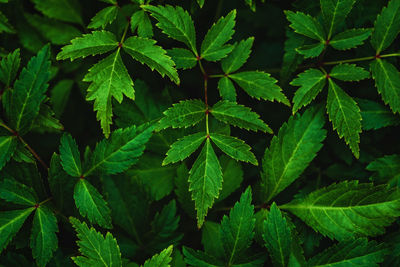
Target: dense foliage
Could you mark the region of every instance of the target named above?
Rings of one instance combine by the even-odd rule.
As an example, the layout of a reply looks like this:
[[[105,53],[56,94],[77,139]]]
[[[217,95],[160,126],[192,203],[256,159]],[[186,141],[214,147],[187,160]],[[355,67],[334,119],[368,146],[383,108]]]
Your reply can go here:
[[[143,266],[147,267],[222,266],[400,266],[400,142],[400,60],[400,0],[305,0],[289,1],[267,0],[164,0],[0,0],[0,200],[0,266]]]

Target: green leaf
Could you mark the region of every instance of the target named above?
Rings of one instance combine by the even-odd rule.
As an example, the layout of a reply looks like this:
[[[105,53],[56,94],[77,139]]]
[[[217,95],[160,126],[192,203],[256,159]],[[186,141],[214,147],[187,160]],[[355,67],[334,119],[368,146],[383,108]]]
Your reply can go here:
[[[112,98],[114,98],[121,104],[124,95],[133,100],[135,96],[134,93],[133,82],[124,64],[120,55],[120,50],[118,50],[94,65],[84,77],[82,81],[91,82],[86,99],[91,101],[94,100],[94,109],[97,113],[96,117],[100,122],[105,136],[108,137],[110,133],[110,126],[112,123]]]
[[[93,29],[101,28],[103,29],[105,28],[107,24],[111,24],[116,18],[118,11],[118,7],[114,5],[115,6],[110,6],[105,8],[100,11],[92,18],[90,24],[86,27]]]
[[[322,148],[322,143],[326,136],[326,130],[322,129],[325,123],[322,109],[318,108],[312,108],[305,111],[302,115],[297,114],[289,118],[288,122],[283,124],[280,129],[277,136],[273,137],[270,147],[266,149],[263,159],[262,166],[262,185],[266,192],[264,199],[268,201],[282,191],[296,180],[303,172],[310,163],[316,156],[317,152]]]
[[[280,102],[286,105],[290,106],[289,102],[285,95],[282,93],[282,89],[276,84],[277,80],[272,77],[268,73],[256,71],[249,71],[238,73],[228,75],[232,79],[248,94],[252,97],[259,99],[261,98],[265,100],[274,101]]]
[[[221,241],[222,235],[221,228],[220,224],[212,222],[213,221],[206,221],[202,229],[202,241],[201,241],[204,247],[204,251],[208,254],[209,254],[215,257],[220,257],[224,255],[225,253],[224,248]]]
[[[236,102],[236,91],[233,83],[228,77],[224,77],[219,80],[218,85],[219,92],[222,99],[225,100],[233,102]]]
[[[238,104],[234,102],[224,101],[220,101],[214,105],[210,111],[211,114],[217,119],[225,123],[241,128],[255,131],[259,130],[265,132],[272,133],[272,130],[260,119],[258,113],[252,112],[250,108]]]
[[[0,170],[3,168],[13,155],[16,149],[18,142],[15,136],[0,136],[0,151],[2,151],[2,153],[0,155]]]
[[[400,156],[396,154],[392,155],[387,155],[383,157],[376,159],[368,164],[366,168],[368,171],[375,172],[371,177],[371,181],[378,183],[385,183],[391,186],[398,186],[398,181],[400,177]]]
[[[196,217],[195,212],[195,204],[191,197],[191,193],[189,191],[189,183],[188,181],[189,171],[184,163],[183,163],[177,168],[177,172],[175,180],[174,178],[175,184],[175,194],[180,204],[183,209],[191,218],[195,218]]]
[[[325,44],[323,43],[315,43],[317,44],[306,45],[296,48],[296,51],[300,54],[304,56],[304,58],[313,58],[318,56],[321,54],[325,47]]]
[[[78,220],[70,216],[70,221],[72,225],[75,229],[77,233],[79,250],[82,256],[72,257],[73,261],[80,267],[100,266],[105,267],[118,267],[122,266],[120,249],[116,240],[109,231],[104,237],[100,232],[98,232],[92,227],[89,229],[86,223]]]
[[[36,117],[31,130],[35,132],[42,133],[50,132],[55,133],[57,133],[65,129],[64,128],[63,126],[57,118],[55,118],[55,113],[47,103],[42,103],[44,104],[41,104],[38,116]]]
[[[0,33],[4,32],[9,33],[15,33],[15,31],[13,27],[8,21],[7,17],[2,14],[4,13],[0,12]]]
[[[208,209],[212,207],[214,200],[218,197],[219,193],[222,188],[222,181],[223,179],[220,164],[209,139],[207,139],[202,149],[200,154],[193,165],[189,173],[189,190],[192,194],[192,198],[195,202],[195,206],[197,213],[198,226],[199,228],[203,225],[206,214],[207,216]]]
[[[341,241],[364,236],[376,236],[384,233],[385,227],[391,224],[400,213],[400,192],[393,189],[388,189],[387,185],[375,186],[365,183],[359,184],[358,181],[345,181],[340,183],[331,185],[313,192],[302,199],[294,200],[288,204],[283,205],[279,208],[289,211],[301,219],[311,227],[325,236]]]
[[[372,76],[375,81],[375,85],[380,93],[385,104],[388,104],[394,113],[400,113],[400,74],[396,67],[387,61],[386,60],[376,59],[371,64],[371,68]]]
[[[368,239],[361,238],[353,241],[343,242],[328,248],[322,252],[310,259],[309,262],[310,266],[355,266],[367,266],[376,267],[381,266],[379,263],[383,262],[385,254],[387,254],[388,250],[384,249],[383,244],[377,244],[377,242],[373,241],[368,242]]]
[[[306,106],[311,103],[322,90],[325,86],[326,82],[326,76],[319,70],[311,68],[302,73],[299,74],[297,78],[293,80],[290,84],[294,86],[300,86],[295,93],[293,100],[293,115],[301,108]]]
[[[190,51],[186,49],[180,48],[172,48],[174,49],[167,50],[168,57],[169,55],[175,63],[177,69],[190,69],[196,66],[198,61],[197,60],[194,54]]]
[[[173,246],[171,244],[170,246],[162,251],[158,254],[154,255],[151,259],[146,260],[146,261],[143,266],[144,267],[151,267],[155,266],[160,267],[168,267],[172,266],[170,264],[172,260],[172,259],[171,255],[173,250]]]
[[[152,70],[157,70],[163,78],[166,75],[174,82],[179,85],[180,81],[176,69],[174,68],[175,64],[170,57],[166,55],[166,51],[162,47],[155,45],[156,41],[151,39],[143,38],[134,36],[127,38],[123,44],[124,51],[130,55],[136,60],[143,64],[145,64]]]
[[[290,23],[290,27],[297,33],[311,38],[317,40],[324,42],[325,42],[326,38],[326,34],[323,29],[319,22],[309,15],[307,15],[301,12],[294,12],[286,10],[285,14]]]
[[[185,262],[190,265],[188,266],[205,267],[220,267],[227,266],[212,256],[205,253],[201,251],[196,251],[192,249],[187,247],[183,247],[183,253],[185,257]]]
[[[204,102],[200,100],[185,100],[175,104],[163,113],[164,117],[160,120],[159,125],[159,129],[165,129],[170,127],[175,128],[185,128],[196,125],[205,118],[206,107]]]
[[[229,74],[230,73],[236,71],[243,66],[246,62],[251,52],[251,49],[254,41],[254,37],[250,37],[250,38],[241,41],[240,43],[236,44],[234,48],[230,54],[225,58],[221,61],[221,66],[225,74]]]
[[[348,64],[344,63],[346,64],[339,64],[334,66],[331,71],[329,75],[334,78],[344,81],[359,81],[364,79],[369,78],[369,72],[364,69],[361,67],[359,67],[354,64]]]
[[[35,3],[35,8],[41,12],[48,17],[57,19],[62,21],[69,22],[77,23],[82,25],[83,24],[79,6],[79,2],[72,0],[31,0]]]
[[[355,157],[359,159],[359,151],[360,133],[362,132],[361,125],[361,117],[360,110],[356,102],[345,92],[335,83],[329,78],[329,88],[327,102],[327,111],[329,118],[333,125],[333,129],[337,131],[340,138],[344,137],[345,142],[351,149]]]
[[[364,99],[357,99],[357,102],[361,110],[362,122],[362,126],[363,130],[374,130],[389,126],[400,125],[400,117],[393,114],[389,108],[376,102]]]
[[[140,6],[146,11],[150,12],[153,17],[159,21],[156,26],[162,30],[162,32],[169,36],[171,38],[181,42],[185,43],[190,50],[197,56],[196,41],[196,34],[194,24],[192,19],[188,12],[179,6],[174,7],[170,5],[162,6],[143,5],[145,6]]]
[[[287,85],[287,84],[291,78],[293,73],[297,70],[298,66],[304,61],[304,57],[297,52],[295,49],[303,45],[304,45],[306,37],[295,33],[287,28],[286,33],[286,39],[284,45],[284,53],[282,63],[282,67],[280,73],[280,80],[282,85]]]
[[[176,162],[184,160],[197,150],[199,146],[203,143],[206,138],[206,134],[201,132],[198,133],[186,136],[173,143],[170,148],[166,154],[167,156],[164,160],[162,164],[162,165],[166,165],[172,163],[176,163]]]
[[[134,12],[131,18],[131,29],[133,33],[137,27],[137,33],[139,37],[147,38],[151,38],[153,35],[153,29],[149,16],[142,10],[141,10]]]
[[[373,47],[376,51],[377,56],[384,50],[390,46],[397,36],[400,30],[400,0],[392,0],[388,3],[387,7],[383,7],[382,12],[378,15],[374,25],[374,30],[371,37],[371,43]]]
[[[50,260],[53,256],[53,254],[57,249],[58,245],[58,241],[57,237],[56,232],[58,232],[57,220],[55,216],[51,210],[45,206],[41,206],[36,209],[35,215],[33,221],[32,232],[30,242],[30,246],[32,249],[33,258],[34,258],[39,266],[45,266]]]
[[[205,0],[197,0],[197,2],[201,9],[203,7]]]
[[[224,135],[216,133],[212,133],[210,136],[211,140],[226,154],[236,160],[245,161],[243,162],[248,162],[256,166],[258,165],[257,159],[251,151],[251,147],[242,140],[231,136]]]
[[[255,220],[254,213],[254,207],[251,203],[252,199],[251,189],[249,187],[242,195],[239,202],[238,201],[230,211],[228,218],[225,214],[221,222],[221,237],[227,261],[228,261],[228,266],[232,266],[242,255],[251,245],[254,235]]]
[[[59,117],[63,114],[63,113],[67,104],[74,82],[73,80],[66,79],[59,81],[51,90],[51,95],[50,100],[54,111],[58,118]]]
[[[289,266],[289,258],[291,253],[292,247],[292,242],[291,231],[288,223],[286,219],[274,202],[271,206],[270,211],[264,221],[263,232],[263,238],[265,245],[268,250],[273,262],[274,262],[274,266],[283,266],[281,267]]]
[[[118,43],[114,34],[110,32],[106,31],[94,31],[89,34],[84,34],[80,37],[71,40],[71,44],[63,47],[61,52],[57,54],[57,60],[62,60],[70,58],[72,62],[76,58],[84,58],[90,55],[96,55],[105,53],[117,48],[118,47]]]
[[[91,223],[95,223],[103,227],[108,229],[112,228],[111,221],[110,210],[106,202],[96,188],[92,186],[89,182],[84,179],[80,179],[76,184],[74,190],[74,195],[75,203],[80,213],[83,217],[87,217]]]
[[[328,39],[330,39],[332,35],[336,32],[337,28],[344,22],[347,16],[350,12],[356,0],[321,0],[320,2],[321,6],[321,10],[328,34]]]
[[[242,167],[240,163],[225,155],[221,155],[219,159],[223,174],[223,180],[222,189],[217,200],[215,201],[220,202],[225,199],[238,189],[243,181],[243,177],[244,175]]]
[[[201,46],[201,57],[208,61],[218,61],[227,56],[234,48],[230,45],[226,45],[226,42],[229,41],[234,33],[235,20],[236,16],[236,10],[232,10],[226,17],[221,17],[210,29],[205,36]]]
[[[11,179],[5,178],[0,184],[0,198],[12,203],[27,206],[35,206],[36,203],[38,203],[38,198],[36,194],[33,189],[23,184]]]
[[[1,211],[0,214],[0,253],[4,249],[20,229],[27,218],[32,212],[35,208],[32,207],[27,209],[7,211]]]
[[[70,134],[66,133],[65,132],[60,141],[60,152],[61,166],[62,164],[64,170],[70,175],[74,177],[80,177],[82,174],[82,168],[79,149],[75,141]]]
[[[329,43],[333,48],[340,50],[345,50],[357,47],[357,46],[362,45],[367,38],[371,35],[372,31],[371,29],[350,29],[336,35],[335,35]]]
[[[20,49],[16,49],[11,53],[1,59],[0,64],[0,81],[5,84],[6,88],[7,86],[8,88],[15,79],[19,68],[21,59],[20,56]]]
[[[10,121],[10,127],[21,135],[26,134],[31,128],[33,123],[39,112],[40,106],[44,99],[50,77],[50,47],[47,45],[41,49],[36,56],[31,58],[26,68],[21,71],[19,78],[14,84],[14,88],[12,92],[9,110],[7,113]]]
[[[123,129],[118,129],[112,133],[110,139],[104,139],[96,145],[96,147],[91,157],[90,162],[84,175],[85,177],[89,175],[93,172],[98,172],[102,174],[115,174],[120,173],[126,170],[135,163],[136,163],[138,159],[143,153],[146,144],[152,135],[154,129],[153,125],[144,124],[138,127],[133,126]]]

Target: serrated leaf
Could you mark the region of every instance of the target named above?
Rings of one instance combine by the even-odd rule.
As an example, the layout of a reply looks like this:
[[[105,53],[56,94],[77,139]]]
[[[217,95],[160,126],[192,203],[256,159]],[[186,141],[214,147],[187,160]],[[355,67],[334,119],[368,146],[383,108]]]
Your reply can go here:
[[[221,237],[227,261],[230,267],[233,263],[237,263],[237,261],[245,250],[250,247],[254,234],[255,221],[254,212],[254,207],[251,203],[252,199],[251,189],[249,187],[242,195],[240,199],[230,211],[229,216],[224,216],[221,222]]]
[[[289,260],[292,248],[292,240],[291,231],[288,223],[286,219],[274,202],[271,206],[270,211],[266,217],[263,224],[263,238],[265,245],[268,250],[273,262],[274,262],[274,266],[283,266],[281,267],[289,266]]]
[[[163,78],[166,75],[174,82],[178,85],[180,82],[177,72],[175,68],[175,64],[170,57],[166,55],[166,51],[162,47],[155,45],[156,41],[151,39],[143,38],[134,36],[127,38],[123,44],[123,49],[136,60],[143,64],[145,64],[152,70],[157,70]]]
[[[77,145],[75,141],[70,134],[66,133],[63,133],[65,134],[61,137],[60,144],[60,157],[63,168],[68,174],[74,177],[80,177],[82,174],[82,166],[80,157],[80,153]]]
[[[225,58],[221,61],[221,66],[225,74],[229,74],[230,73],[236,71],[243,66],[246,62],[251,52],[251,49],[254,41],[254,37],[250,37],[250,38],[241,41],[240,43],[236,44],[234,48],[230,54]]]
[[[133,100],[135,96],[134,93],[133,82],[124,64],[120,55],[120,50],[118,50],[96,64],[90,69],[83,79],[83,81],[92,82],[89,87],[86,99],[90,101],[94,100],[94,109],[97,113],[96,117],[100,122],[105,136],[108,137],[110,133],[110,126],[112,123],[112,106],[111,101],[113,97],[120,103],[122,102],[124,95]]]
[[[390,46],[397,36],[400,30],[400,0],[392,0],[388,3],[387,7],[383,7],[382,12],[378,15],[374,25],[374,30],[371,37],[371,43],[373,47],[376,51],[377,56],[384,50]]]
[[[175,63],[177,69],[190,69],[196,66],[198,61],[197,60],[194,54],[190,51],[186,49],[180,48],[172,48],[174,49],[167,50],[168,57],[169,55]]]
[[[323,28],[319,23],[319,22],[309,15],[305,14],[301,12],[294,12],[286,10],[285,14],[290,23],[290,27],[297,33],[311,38],[317,40],[324,42],[326,38],[326,34],[323,29]]]
[[[118,267],[122,266],[120,249],[116,240],[111,233],[107,232],[105,236],[98,232],[92,227],[89,229],[85,222],[81,222],[73,217],[70,217],[70,221],[72,225],[75,229],[77,233],[79,250],[82,256],[72,257],[73,260],[78,266],[83,267],[97,266],[108,267]]]
[[[58,232],[57,220],[55,216],[51,210],[45,206],[41,206],[36,209],[35,215],[33,221],[31,238],[30,239],[30,246],[32,250],[33,257],[38,265],[39,266],[45,266],[50,260],[53,256],[53,253],[57,250],[58,246],[58,241],[57,237],[56,232]]]
[[[6,178],[0,184],[0,198],[9,202],[16,204],[27,206],[34,206],[38,202],[38,198],[36,194],[33,189],[15,180],[10,179]]]
[[[357,46],[362,45],[367,38],[371,35],[372,31],[371,29],[350,29],[336,35],[335,35],[329,43],[333,48],[340,50],[345,50],[357,47]]]
[[[217,157],[208,138],[205,143],[198,157],[192,167],[189,173],[189,190],[192,194],[192,198],[195,202],[195,206],[197,213],[198,226],[199,228],[203,225],[206,214],[207,216],[208,209],[212,207],[214,200],[218,197],[219,193],[222,188],[222,180],[223,180],[221,168]]]
[[[2,153],[0,155],[0,170],[3,168],[13,155],[17,147],[18,141],[17,141],[15,136],[0,136],[0,151],[2,151]]]
[[[142,267],[151,267],[155,266],[160,267],[168,267],[172,266],[170,264],[172,260],[171,254],[172,254],[173,247],[171,244],[170,246],[162,251],[158,254],[154,255],[151,259],[146,260],[146,261]]]
[[[257,131],[259,130],[265,132],[272,133],[272,130],[260,119],[258,113],[252,112],[250,108],[238,104],[234,102],[224,101],[220,101],[214,105],[210,111],[211,114],[217,119],[223,122],[237,127],[242,128],[249,130]]]
[[[369,77],[369,72],[362,68],[354,64],[350,64],[344,63],[346,64],[339,64],[334,66],[331,71],[329,75],[334,78],[344,81],[359,81],[365,79]]]
[[[326,130],[322,129],[325,123],[322,109],[318,108],[312,108],[307,110],[301,115],[297,114],[289,118],[288,122],[283,124],[280,129],[277,136],[273,137],[270,147],[266,149],[263,159],[262,166],[262,185],[266,193],[264,198],[267,202],[282,191],[297,179],[303,172],[312,160],[316,157],[316,153],[322,148],[322,143],[326,136]]]
[[[236,102],[236,91],[233,83],[228,77],[224,77],[219,80],[218,85],[219,92],[222,99],[225,100],[233,102]]]
[[[174,7],[170,5],[162,6],[143,5],[142,8],[147,11],[151,12],[151,15],[159,21],[156,26],[162,30],[165,34],[172,38],[181,42],[185,43],[190,50],[197,56],[196,41],[196,34],[194,24],[192,19],[188,12],[179,6]]]
[[[27,209],[7,211],[1,211],[0,214],[0,253],[4,249],[20,229],[27,218],[32,212],[35,208],[32,207]]]
[[[95,223],[101,226],[101,227],[109,229],[112,228],[111,221],[110,210],[106,202],[96,188],[92,186],[89,182],[84,179],[80,179],[76,184],[74,190],[74,195],[75,203],[80,213],[83,217],[87,217],[91,223]]]
[[[139,37],[148,38],[154,37],[153,36],[153,28],[149,17],[143,10],[139,10],[134,13],[131,17],[131,29],[133,33],[137,28],[137,33]]]
[[[385,60],[377,59],[370,64],[373,79],[375,80],[375,85],[381,95],[384,102],[390,106],[391,110],[395,113],[400,113],[400,74],[394,65]]]
[[[57,54],[57,60],[71,59],[71,61],[78,58],[84,58],[90,55],[96,55],[105,53],[117,48],[118,47],[118,43],[114,34],[110,32],[106,31],[94,31],[89,34],[84,34],[80,37],[71,40],[71,44],[66,46],[62,47],[62,51]]]
[[[103,29],[105,28],[107,24],[111,24],[116,18],[118,11],[118,7],[114,5],[115,6],[110,6],[105,8],[100,11],[92,18],[90,24],[86,27],[93,29],[101,28]]]
[[[83,24],[81,15],[79,7],[79,2],[71,0],[31,0],[35,3],[35,8],[41,12],[48,17],[57,19],[62,21]]]
[[[311,68],[302,73],[299,74],[297,78],[293,80],[290,84],[294,86],[300,86],[295,93],[293,100],[293,114],[303,107],[304,107],[311,103],[322,90],[325,86],[326,82],[326,76],[319,70]]]
[[[55,118],[55,113],[47,103],[42,103],[40,107],[39,113],[34,122],[32,128],[31,127],[32,132],[44,133],[48,132],[57,133],[65,129],[64,128],[63,126],[57,118]],[[47,101],[49,100],[44,100]]]
[[[396,190],[387,188],[387,185],[375,186],[365,183],[359,184],[358,181],[345,181],[340,183],[331,185],[313,192],[303,199],[295,200],[279,207],[289,211],[301,219],[315,230],[330,238],[342,241],[364,236],[376,236],[384,233],[385,227],[391,224],[400,213],[400,193]]]
[[[166,154],[167,156],[164,160],[162,164],[162,165],[166,165],[171,163],[175,163],[179,161],[181,161],[188,157],[197,150],[204,141],[206,138],[206,134],[201,132],[199,133],[198,133],[186,136],[173,143],[170,148]]]
[[[216,133],[210,133],[210,137],[214,144],[222,150],[226,154],[236,160],[247,162],[257,166],[258,164],[257,159],[251,151],[251,147],[242,140],[231,136],[224,135]]]
[[[376,102],[365,99],[356,99],[357,102],[361,110],[362,122],[362,126],[363,130],[374,130],[389,126],[393,126],[400,125],[400,117],[393,114],[389,108]]]
[[[304,58],[314,58],[320,55],[324,49],[325,48],[325,44],[323,43],[315,43],[317,44],[304,45],[295,49],[300,54],[304,56]]]
[[[226,45],[226,42],[229,41],[234,33],[235,20],[236,16],[236,10],[232,10],[226,17],[221,17],[209,30],[203,40],[201,47],[201,57],[208,61],[216,61],[220,60],[225,57],[233,50],[233,47],[229,45]]]
[[[336,32],[339,25],[344,22],[347,16],[350,12],[356,0],[321,0],[320,2],[321,6],[321,10],[328,34],[327,38],[330,39],[332,35]]]
[[[190,126],[194,126],[195,125],[205,118],[206,107],[204,102],[200,100],[185,100],[178,103],[172,104],[174,105],[164,112],[164,117],[160,120],[159,125],[159,129],[165,129],[170,127],[175,128],[186,128]]]
[[[11,53],[1,59],[0,64],[0,81],[5,84],[6,87],[9,87],[16,77],[20,64],[21,59],[20,56],[20,49],[16,49]]]
[[[246,72],[242,72],[229,75],[229,78],[233,79],[244,91],[252,97],[259,99],[261,98],[265,100],[281,102],[282,103],[289,106],[290,104],[286,96],[282,93],[282,89],[276,84],[277,80],[270,76],[270,74],[268,73],[256,71],[248,71]]]
[[[332,123],[334,131],[336,130],[340,138],[344,137],[345,142],[349,146],[353,153],[356,158],[359,158],[359,151],[360,133],[362,132],[361,125],[361,117],[360,110],[356,102],[331,79],[329,79],[329,86],[327,102],[327,111],[329,119]]]

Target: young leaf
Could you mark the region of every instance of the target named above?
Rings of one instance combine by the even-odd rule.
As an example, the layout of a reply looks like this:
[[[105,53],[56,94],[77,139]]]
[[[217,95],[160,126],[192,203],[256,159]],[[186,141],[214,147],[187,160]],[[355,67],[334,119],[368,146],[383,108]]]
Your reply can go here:
[[[154,255],[151,259],[146,260],[146,261],[143,266],[144,267],[151,267],[155,266],[160,267],[168,267],[172,266],[170,264],[172,260],[171,254],[172,254],[173,247],[171,244],[170,246],[162,251],[158,254]]]
[[[378,245],[375,241],[368,242],[368,240],[364,238],[360,238],[353,241],[343,242],[328,248],[319,254],[315,256],[309,260],[309,265],[312,266],[367,266],[376,267],[381,266],[379,263],[383,262],[385,254],[388,252],[384,247],[382,243]]]
[[[192,19],[188,12],[179,6],[174,7],[170,5],[162,6],[143,5],[142,8],[147,11],[151,12],[151,15],[159,21],[156,26],[162,30],[165,34],[172,38],[181,42],[185,43],[190,50],[197,56],[196,41],[196,34],[194,24]]]
[[[200,154],[193,165],[189,173],[189,190],[192,194],[192,198],[195,202],[195,206],[197,213],[198,227],[200,228],[204,222],[205,216],[207,215],[208,209],[212,207],[215,199],[217,198],[222,187],[222,181],[223,179],[220,165],[217,157],[213,149],[208,137]]]
[[[329,78],[329,88],[327,102],[327,111],[329,118],[333,125],[333,129],[337,131],[340,138],[344,137],[346,144],[348,144],[356,158],[359,158],[359,147],[361,128],[361,117],[360,110],[355,101],[335,83]]]
[[[292,248],[292,240],[291,233],[289,225],[279,209],[274,202],[273,203],[263,225],[263,238],[265,245],[269,252],[274,263],[274,266],[281,266],[283,267],[288,266],[290,256]]]
[[[0,170],[3,168],[13,155],[16,149],[18,142],[15,136],[0,136],[0,151],[2,151],[2,153],[0,155]]]
[[[82,18],[80,12],[79,7],[75,1],[69,0],[31,0],[35,3],[35,8],[41,12],[48,17],[57,19],[62,21],[69,22],[77,23],[83,25]]]
[[[16,77],[20,64],[21,59],[20,56],[20,49],[16,49],[11,53],[1,59],[0,64],[0,81],[5,84],[6,87],[9,87]]]
[[[376,22],[375,20],[374,30],[371,37],[371,43],[373,47],[376,51],[377,56],[384,50],[390,46],[397,36],[400,30],[400,0],[391,0],[386,7],[383,8],[381,13],[377,17]]]
[[[296,33],[301,34],[316,40],[320,41],[325,42],[326,38],[326,34],[321,26],[318,21],[313,18],[309,15],[307,15],[301,12],[294,12],[286,10],[285,14],[290,23],[291,23],[290,26]]]
[[[239,202],[236,203],[234,207],[230,211],[228,218],[225,214],[221,222],[221,237],[227,261],[228,261],[227,265],[230,266],[238,260],[246,249],[250,247],[254,234],[255,221],[254,212],[254,206],[251,205],[252,195],[249,187],[242,195]]]
[[[211,140],[226,154],[234,159],[250,163],[257,166],[258,164],[257,159],[251,151],[251,147],[241,140],[237,138],[229,136],[216,133],[212,133],[210,136]]]
[[[326,76],[319,70],[311,68],[300,74],[299,74],[297,78],[293,80],[290,84],[294,86],[301,86],[296,92],[293,99],[293,115],[300,109],[304,106],[304,107],[308,105],[320,93],[324,87],[326,83]]]
[[[201,57],[208,61],[217,61],[227,56],[234,48],[230,45],[226,45],[226,42],[229,41],[234,33],[235,20],[236,16],[236,10],[232,10],[226,17],[221,17],[210,29],[205,36],[201,46]]]
[[[225,123],[242,128],[255,131],[259,130],[265,132],[272,133],[272,130],[260,119],[258,113],[252,112],[250,108],[238,104],[233,102],[225,101],[220,101],[214,105],[210,111],[211,114],[217,119]]]
[[[107,24],[111,24],[115,19],[117,15],[118,11],[118,7],[114,5],[115,6],[110,6],[105,8],[100,11],[92,18],[90,24],[86,27],[93,29],[101,28],[104,29]]]
[[[250,71],[238,73],[228,75],[232,79],[248,94],[252,97],[259,99],[261,98],[265,100],[274,101],[280,102],[286,105],[290,106],[289,102],[285,95],[282,93],[282,89],[276,84],[277,80],[272,77],[268,73],[256,71]]]
[[[334,66],[329,75],[334,78],[344,81],[359,81],[365,79],[369,77],[369,72],[360,67],[359,67],[354,64],[348,64],[344,63],[346,64],[339,64]]]
[[[360,184],[357,181],[345,181],[340,183],[331,185],[313,192],[302,199],[294,200],[288,204],[283,205],[279,208],[287,210],[294,214],[305,222],[311,227],[325,236],[341,241],[364,236],[376,236],[384,233],[384,227],[390,225],[400,213],[400,193],[394,189],[388,189],[387,185],[375,186],[366,183]]]
[[[345,31],[334,36],[330,42],[329,43],[332,47],[338,50],[345,50],[357,47],[357,46],[362,45],[367,38],[371,35],[372,31],[371,29],[351,29],[346,31]]]
[[[179,161],[181,161],[188,157],[197,150],[199,146],[203,143],[206,138],[206,134],[201,132],[199,133],[198,133],[186,136],[173,143],[170,148],[166,154],[167,156],[164,160],[162,164],[162,165],[166,165],[171,163],[175,163]]]
[[[297,179],[315,157],[317,152],[322,148],[322,143],[326,136],[326,130],[322,129],[325,123],[322,109],[318,108],[312,108],[307,110],[301,115],[297,114],[291,117],[288,122],[282,125],[277,136],[273,137],[270,147],[266,149],[263,159],[262,170],[262,186],[266,190],[265,199],[267,202],[282,191]]]
[[[75,203],[80,213],[83,217],[87,217],[91,223],[96,223],[104,228],[108,229],[112,228],[111,221],[110,210],[108,207],[106,202],[96,188],[92,186],[89,182],[84,179],[80,179],[76,184],[74,190],[74,195]]]
[[[384,102],[389,105],[393,113],[400,113],[400,76],[399,72],[394,65],[385,60],[377,59],[371,63],[371,68],[372,76],[375,81],[375,85],[381,95]]]
[[[88,93],[86,97],[87,100],[94,100],[94,110],[97,111],[97,119],[101,121],[101,126],[106,137],[108,137],[110,133],[110,126],[112,123],[112,106],[111,101],[113,97],[121,104],[124,95],[130,99],[134,99],[134,93],[133,82],[128,72],[125,67],[120,54],[119,48],[118,50],[94,65],[84,77],[82,81],[92,82],[88,89]]]
[[[155,45],[156,41],[150,39],[133,36],[126,39],[123,45],[124,51],[130,55],[136,60],[143,64],[146,64],[152,70],[157,70],[163,78],[166,74],[174,83],[178,84],[180,83],[179,79],[178,74],[175,68],[174,69],[175,64],[170,57],[166,55],[166,51],[162,47]]]
[[[400,117],[393,114],[390,109],[383,105],[376,102],[364,99],[356,99],[357,102],[361,110],[362,122],[362,128],[365,130],[374,130],[389,126],[400,125]]]
[[[63,168],[68,174],[74,177],[80,177],[82,174],[82,169],[79,149],[75,141],[70,134],[64,133],[60,141],[61,142],[60,147],[60,157]]]
[[[300,54],[304,56],[304,58],[313,58],[318,56],[321,54],[325,47],[325,44],[323,43],[316,43],[314,44],[306,45],[296,48],[296,51]]]
[[[339,25],[344,22],[347,16],[350,12],[356,0],[322,0],[320,1],[322,13],[328,34],[327,38],[330,39],[332,35],[336,32]]]
[[[5,211],[0,211],[0,253],[4,249],[20,229],[28,216],[30,215],[35,208],[31,207],[26,209],[19,210]]]
[[[118,43],[114,34],[110,32],[106,31],[94,31],[89,34],[85,34],[80,37],[71,40],[71,44],[66,46],[62,47],[62,51],[57,54],[57,60],[62,60],[70,58],[72,62],[76,58],[84,58],[90,55],[96,55],[105,53],[117,48],[118,47]]]
[[[232,81],[227,77],[224,77],[219,80],[218,85],[219,92],[222,99],[225,100],[233,102],[236,102],[236,91]]]
[[[53,256],[53,254],[57,249],[58,245],[58,241],[57,237],[56,232],[58,232],[57,220],[55,216],[51,210],[45,206],[41,206],[36,209],[35,215],[33,220],[32,231],[30,242],[30,246],[32,249],[33,258],[34,258],[39,266],[45,266],[50,260]]]
[[[180,48],[172,48],[174,49],[167,50],[168,57],[169,55],[175,63],[177,69],[190,69],[196,66],[198,61],[197,60],[194,54],[190,51],[186,49]]]
[[[228,74],[236,71],[243,66],[243,65],[247,60],[251,52],[251,49],[254,41],[254,37],[250,37],[250,38],[241,41],[240,43],[236,44],[234,48],[230,54],[225,58],[221,61],[221,66],[225,74]]]
[[[93,227],[89,229],[86,223],[78,220],[70,216],[70,221],[72,225],[75,229],[77,233],[79,250],[82,256],[72,257],[73,261],[79,266],[84,267],[95,266],[114,267],[118,267],[122,266],[120,249],[116,240],[109,231],[104,238],[101,233],[96,231]]]
[[[185,100],[175,104],[167,110],[163,112],[165,116],[160,120],[159,125],[159,129],[165,129],[170,127],[175,128],[186,128],[197,124],[205,118],[206,107],[204,102],[200,100]]]
[[[18,79],[15,83],[12,93],[10,106],[7,113],[10,121],[10,126],[21,135],[26,134],[31,128],[35,118],[39,114],[40,105],[45,98],[45,93],[48,86],[47,82],[50,80],[50,47],[47,45],[41,49],[36,56],[31,58],[26,68],[23,69]]]
[[[151,22],[149,16],[143,10],[139,10],[132,14],[131,21],[131,29],[133,33],[137,27],[137,33],[139,37],[148,38],[154,37],[153,36],[153,30]]]
[[[5,178],[0,184],[0,198],[12,203],[27,206],[35,206],[36,203],[38,203],[38,198],[36,194],[33,189],[23,184],[11,179]]]

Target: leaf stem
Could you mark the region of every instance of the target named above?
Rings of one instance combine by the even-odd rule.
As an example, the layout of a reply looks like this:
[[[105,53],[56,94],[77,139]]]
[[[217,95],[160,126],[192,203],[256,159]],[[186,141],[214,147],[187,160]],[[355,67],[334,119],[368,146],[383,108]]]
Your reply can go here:
[[[227,76],[224,74],[217,74],[215,75],[210,75],[207,77],[212,78],[222,78]]]

